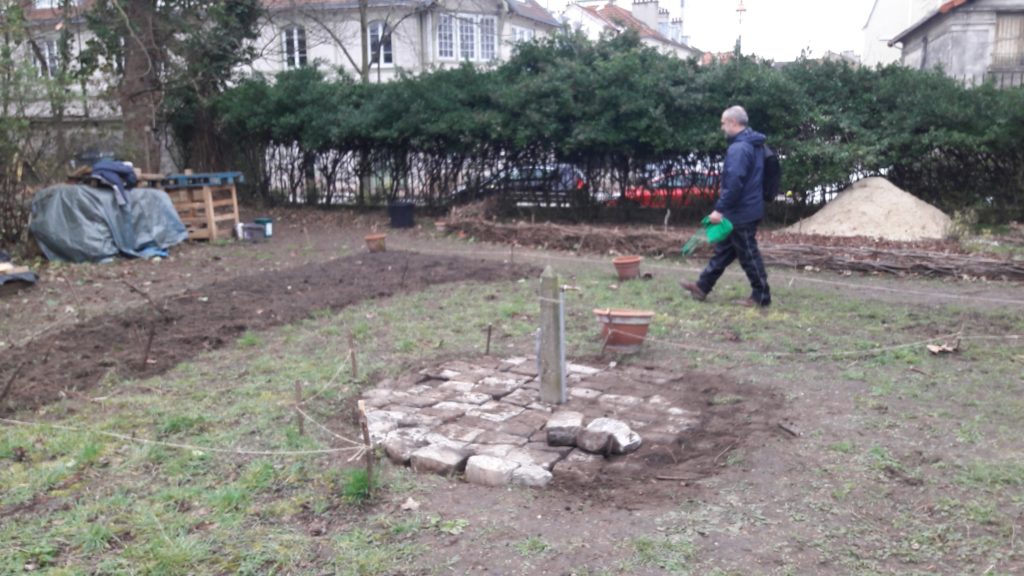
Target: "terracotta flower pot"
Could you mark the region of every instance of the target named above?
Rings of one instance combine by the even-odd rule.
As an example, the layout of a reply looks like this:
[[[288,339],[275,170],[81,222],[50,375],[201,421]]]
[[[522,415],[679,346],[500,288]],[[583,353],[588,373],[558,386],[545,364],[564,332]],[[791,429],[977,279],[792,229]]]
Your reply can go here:
[[[613,263],[617,271],[620,280],[628,280],[637,278],[639,275],[640,262],[644,259],[640,256],[620,256],[613,259]]]
[[[447,231],[447,227],[446,222],[442,220],[437,220],[439,221],[435,221],[435,230],[444,235]]]
[[[386,248],[385,242],[386,234],[371,234],[364,237],[367,247],[370,252],[384,252]]]
[[[602,340],[605,344],[605,348],[623,352],[635,352],[640,348],[644,341],[648,332],[650,322],[656,312],[651,311],[628,309],[594,309],[594,313],[597,319],[602,325]]]

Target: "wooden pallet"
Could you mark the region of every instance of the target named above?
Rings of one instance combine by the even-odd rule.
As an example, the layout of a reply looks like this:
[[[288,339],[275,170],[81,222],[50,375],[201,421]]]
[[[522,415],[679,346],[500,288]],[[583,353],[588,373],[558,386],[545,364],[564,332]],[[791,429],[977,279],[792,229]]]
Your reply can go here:
[[[219,173],[171,174],[165,176],[155,175],[145,175],[141,180],[147,185],[162,189],[167,192],[188,232],[190,240],[214,240],[231,237],[236,226],[240,222],[237,199],[236,183],[244,182],[244,176],[238,172],[217,172]]]

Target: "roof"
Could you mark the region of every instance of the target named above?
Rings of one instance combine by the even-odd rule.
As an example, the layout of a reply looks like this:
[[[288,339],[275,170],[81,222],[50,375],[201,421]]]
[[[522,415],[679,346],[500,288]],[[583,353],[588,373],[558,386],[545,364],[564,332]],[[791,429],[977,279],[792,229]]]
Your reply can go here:
[[[24,8],[25,19],[34,24],[42,24],[48,22],[55,22],[63,19],[62,9],[58,8],[36,8],[33,0],[24,0],[22,4]],[[94,0],[81,0],[70,7],[72,22],[76,23],[80,22],[84,13],[94,5]]]
[[[580,6],[587,12],[605,22],[613,28],[626,28],[637,32],[641,38],[649,38],[665,44],[686,49],[699,56],[700,51],[690,46],[667,37],[657,30],[652,28],[637,18],[629,11],[610,3],[599,9],[589,6]]]
[[[355,9],[359,7],[359,0],[337,0],[333,1],[317,0],[263,0],[264,7],[270,12],[282,12],[292,9],[303,9],[323,11]],[[562,25],[552,14],[539,5],[535,0],[506,0],[511,11],[521,17],[555,27]],[[423,8],[435,3],[434,0],[368,0],[370,7],[387,7],[406,6]]]
[[[887,43],[890,47],[899,42],[901,42],[908,36],[929,25],[935,20],[946,15],[974,0],[948,0],[932,11],[920,20],[898,34],[891,40]]]
[[[541,6],[534,0],[506,0],[511,10],[518,15],[524,18],[532,20],[555,27],[561,26],[561,22],[554,17],[550,12]]]

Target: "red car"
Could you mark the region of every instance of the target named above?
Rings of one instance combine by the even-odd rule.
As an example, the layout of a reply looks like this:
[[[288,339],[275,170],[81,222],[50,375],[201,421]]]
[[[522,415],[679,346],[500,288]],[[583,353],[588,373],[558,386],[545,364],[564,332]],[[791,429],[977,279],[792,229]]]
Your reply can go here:
[[[645,208],[653,208],[658,209],[687,207],[696,202],[713,203],[717,192],[717,175],[706,173],[690,173],[686,174],[669,174],[651,179],[648,185],[631,187],[626,189],[624,198],[617,198],[608,204],[615,205],[621,202]]]

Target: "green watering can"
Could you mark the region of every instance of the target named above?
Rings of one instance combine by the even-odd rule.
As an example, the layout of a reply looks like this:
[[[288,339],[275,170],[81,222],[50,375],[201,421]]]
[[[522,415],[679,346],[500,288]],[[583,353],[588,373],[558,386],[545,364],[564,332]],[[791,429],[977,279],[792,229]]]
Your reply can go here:
[[[699,244],[706,242],[712,244],[719,242],[727,238],[731,233],[733,229],[733,225],[728,219],[723,217],[720,223],[711,225],[709,217],[704,217],[701,223],[703,229],[697,231],[685,244],[682,249],[682,255],[689,256],[696,249]]]

